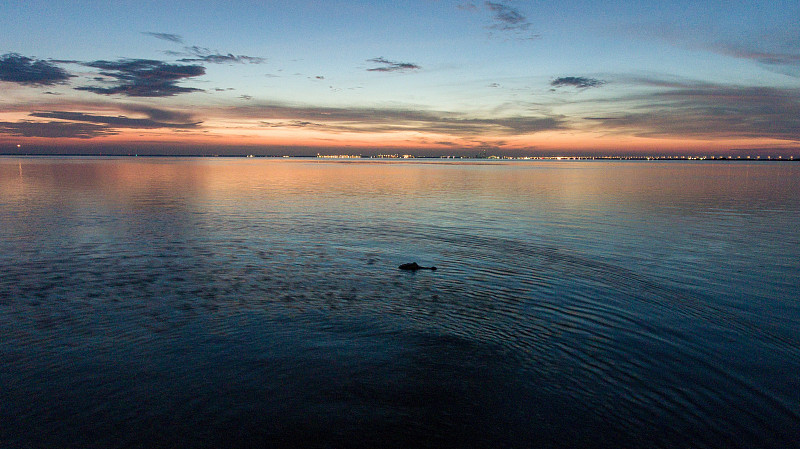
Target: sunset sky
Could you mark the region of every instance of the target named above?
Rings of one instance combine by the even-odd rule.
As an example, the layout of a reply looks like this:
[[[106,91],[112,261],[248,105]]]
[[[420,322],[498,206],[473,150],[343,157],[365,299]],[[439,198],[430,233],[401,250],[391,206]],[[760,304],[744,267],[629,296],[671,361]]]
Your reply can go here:
[[[234,153],[274,154],[363,153],[556,155],[565,154],[741,154],[800,155],[800,4],[797,0],[715,1],[436,1],[247,1],[231,3],[203,1],[72,1],[30,0],[0,5],[0,153],[139,153],[181,154]]]

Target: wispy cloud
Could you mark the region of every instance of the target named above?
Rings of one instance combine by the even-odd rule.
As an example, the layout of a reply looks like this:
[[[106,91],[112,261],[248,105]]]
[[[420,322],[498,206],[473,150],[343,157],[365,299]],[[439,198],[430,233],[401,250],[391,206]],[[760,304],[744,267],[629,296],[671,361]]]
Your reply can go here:
[[[184,79],[199,76],[205,74],[205,68],[200,65],[184,65],[172,64],[161,61],[142,59],[123,59],[116,61],[98,61],[83,63],[87,67],[101,69],[100,75],[114,80],[112,85],[108,87],[100,87],[84,86],[75,89],[108,95],[115,94],[136,97],[163,97],[190,92],[201,91],[201,89],[179,86],[178,82]]]
[[[46,122],[24,121],[18,122],[0,122],[0,134],[5,134],[14,136],[31,137],[58,138],[72,138],[87,139],[116,134],[118,133],[108,126],[89,123],[81,123],[54,121]]]
[[[142,34],[148,35],[154,37],[158,39],[172,42],[177,43],[183,43],[183,39],[180,35],[168,33],[150,32],[142,32]]]
[[[390,61],[383,57],[374,58],[366,60],[379,66],[367,69],[367,71],[380,72],[393,72],[414,70],[418,70],[422,67],[414,63]]]
[[[556,78],[549,84],[554,87],[574,87],[580,89],[599,87],[605,84],[606,82],[598,79],[578,76],[568,76]]]
[[[196,46],[184,47],[185,52],[170,52],[174,55],[185,55],[190,57],[177,60],[180,62],[201,62],[217,64],[261,64],[266,62],[266,58],[242,55],[235,55],[231,53],[224,54],[217,51],[213,51],[208,48]]]
[[[65,83],[72,76],[63,69],[47,61],[34,59],[14,53],[8,53],[0,56],[0,81],[17,83],[17,84],[33,86],[41,86],[59,84]]]
[[[640,38],[661,40],[675,46],[696,50],[706,51],[734,58],[752,61],[760,65],[767,70],[795,77],[800,77],[800,22],[787,26],[774,26],[763,29],[757,34],[737,29],[735,33],[713,32],[702,32],[704,30],[688,29],[681,25],[660,23],[656,24],[633,24],[627,29],[628,33]]]

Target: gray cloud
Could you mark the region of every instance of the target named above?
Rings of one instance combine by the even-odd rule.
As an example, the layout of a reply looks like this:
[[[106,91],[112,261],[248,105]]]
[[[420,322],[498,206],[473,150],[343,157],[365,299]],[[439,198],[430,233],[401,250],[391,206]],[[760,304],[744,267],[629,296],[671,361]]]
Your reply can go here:
[[[217,64],[232,64],[237,63],[242,64],[246,63],[253,64],[261,64],[267,61],[265,58],[242,55],[235,55],[230,53],[224,54],[209,49],[204,47],[194,46],[184,47],[185,53],[171,52],[174,55],[187,55],[190,57],[177,60],[180,62],[201,62]]]
[[[176,43],[183,43],[183,39],[181,35],[167,33],[149,32],[142,32],[142,34],[148,35],[159,39]]]
[[[144,129],[167,128],[183,129],[190,128],[197,128],[200,122],[184,123],[174,123],[157,121],[150,118],[145,119],[139,118],[131,118],[124,116],[105,116],[81,113],[77,112],[57,111],[39,112],[31,113],[30,116],[42,118],[49,118],[79,122],[86,122],[107,125],[113,128],[129,128]]]
[[[60,84],[65,83],[72,75],[49,62],[26,57],[15,53],[8,53],[0,56],[0,81],[11,82],[24,85],[37,86]]]
[[[160,97],[171,96],[182,93],[201,91],[201,89],[182,87],[177,84],[180,80],[205,74],[205,67],[198,65],[186,65],[170,64],[162,61],[142,59],[123,59],[116,61],[98,61],[83,63],[87,67],[97,68],[103,70],[99,73],[104,76],[115,80],[115,84],[109,87],[78,87],[77,90],[83,90],[105,95],[116,94],[137,97]]]
[[[412,63],[390,61],[383,57],[369,59],[366,61],[377,64],[380,66],[367,69],[367,71],[382,72],[393,72],[400,71],[417,70],[421,68],[419,65]]]
[[[550,85],[554,87],[565,87],[569,86],[581,89],[599,87],[605,84],[605,81],[593,78],[570,76],[565,77],[560,77],[553,80]]]
[[[0,134],[6,134],[15,136],[30,137],[61,138],[74,138],[85,139],[116,134],[118,133],[106,126],[89,123],[58,122],[56,121],[46,122],[22,121],[18,122],[0,122]]]

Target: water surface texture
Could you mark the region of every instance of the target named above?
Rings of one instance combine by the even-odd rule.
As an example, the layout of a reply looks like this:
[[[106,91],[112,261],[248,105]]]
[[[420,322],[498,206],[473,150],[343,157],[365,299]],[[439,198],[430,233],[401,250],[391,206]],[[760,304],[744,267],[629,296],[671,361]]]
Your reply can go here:
[[[437,447],[798,448],[800,429],[800,163],[546,161],[542,162],[347,161],[280,159],[0,158],[0,447],[21,448]],[[439,270],[406,272],[396,266],[413,261]]]

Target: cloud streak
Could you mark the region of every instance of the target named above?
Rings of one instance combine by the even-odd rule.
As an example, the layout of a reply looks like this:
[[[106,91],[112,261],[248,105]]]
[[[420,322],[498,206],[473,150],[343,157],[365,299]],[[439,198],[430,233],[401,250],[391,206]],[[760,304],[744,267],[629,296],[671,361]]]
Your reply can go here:
[[[18,84],[32,86],[46,86],[66,83],[72,76],[63,69],[49,62],[27,57],[14,53],[8,53],[0,56],[0,81],[17,83]]]
[[[188,55],[188,58],[179,59],[178,62],[196,62],[218,64],[261,64],[266,62],[266,58],[241,55],[235,55],[231,53],[223,54],[217,51],[212,51],[208,48],[196,46],[184,47],[185,53],[170,52],[171,54],[180,55]]]
[[[422,67],[414,63],[390,61],[383,57],[378,57],[376,58],[368,59],[367,61],[378,65],[377,67],[369,68],[366,71],[377,72],[403,72],[413,70],[418,70]]]
[[[185,93],[201,91],[201,89],[179,86],[178,82],[184,79],[195,77],[205,74],[205,68],[200,65],[186,65],[172,64],[161,61],[144,59],[121,59],[117,61],[98,61],[83,63],[84,66],[100,69],[100,75],[114,80],[112,85],[108,87],[88,86],[79,87],[75,89],[106,95],[117,94],[134,97],[165,97]]]
[[[155,38],[176,43],[183,43],[183,39],[180,35],[168,33],[150,32],[142,32],[142,34],[148,35]]]

